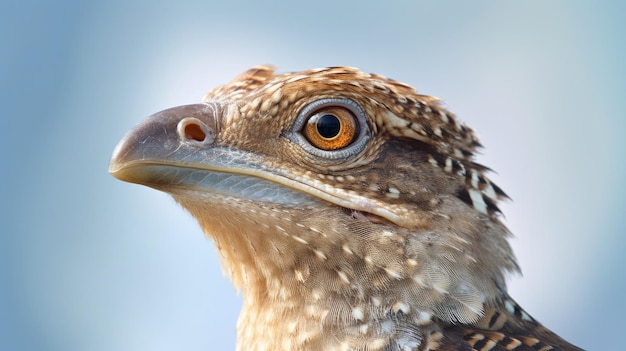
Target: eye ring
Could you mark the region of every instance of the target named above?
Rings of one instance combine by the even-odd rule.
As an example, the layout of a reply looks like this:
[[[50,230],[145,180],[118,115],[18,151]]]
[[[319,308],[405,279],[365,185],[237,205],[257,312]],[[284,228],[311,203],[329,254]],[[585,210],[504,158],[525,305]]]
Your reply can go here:
[[[365,114],[359,105],[352,100],[343,98],[328,98],[315,101],[305,106],[300,112],[289,135],[289,139],[297,143],[306,151],[316,156],[329,159],[344,159],[355,155],[363,149],[369,139],[369,130]]]

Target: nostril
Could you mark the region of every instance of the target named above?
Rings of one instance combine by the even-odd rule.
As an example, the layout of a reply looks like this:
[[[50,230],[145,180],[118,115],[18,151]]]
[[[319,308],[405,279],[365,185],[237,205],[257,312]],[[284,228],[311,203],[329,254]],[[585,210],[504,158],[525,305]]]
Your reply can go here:
[[[180,139],[184,142],[192,144],[200,145],[204,145],[209,144],[213,142],[214,134],[213,130],[207,126],[204,122],[196,118],[192,117],[188,117],[183,119],[178,123],[177,130]]]
[[[189,123],[184,126],[184,135],[186,139],[191,139],[195,140],[199,142],[203,142],[205,140],[206,136],[205,132],[204,132],[200,126],[194,123]]]

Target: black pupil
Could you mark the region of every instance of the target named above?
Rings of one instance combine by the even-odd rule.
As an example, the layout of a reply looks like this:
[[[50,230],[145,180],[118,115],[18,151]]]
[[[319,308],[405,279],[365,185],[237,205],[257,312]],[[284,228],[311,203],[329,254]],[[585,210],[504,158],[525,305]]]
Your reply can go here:
[[[321,136],[328,139],[336,137],[339,133],[341,129],[341,125],[340,121],[337,117],[333,115],[327,114],[318,119],[317,124],[317,130]]]

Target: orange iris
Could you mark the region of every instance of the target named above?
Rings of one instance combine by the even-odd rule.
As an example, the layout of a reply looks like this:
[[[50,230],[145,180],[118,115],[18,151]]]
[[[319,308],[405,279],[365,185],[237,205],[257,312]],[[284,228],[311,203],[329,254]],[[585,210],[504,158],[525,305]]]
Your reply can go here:
[[[350,110],[340,106],[328,106],[315,111],[307,120],[303,132],[304,135],[313,146],[326,151],[341,149],[351,144],[357,134],[357,125],[356,118]]]

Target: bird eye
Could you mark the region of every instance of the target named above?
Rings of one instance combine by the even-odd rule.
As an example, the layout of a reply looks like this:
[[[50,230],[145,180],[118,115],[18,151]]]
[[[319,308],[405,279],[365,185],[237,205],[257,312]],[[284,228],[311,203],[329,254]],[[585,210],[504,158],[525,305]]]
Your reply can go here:
[[[338,160],[347,159],[357,154],[365,148],[370,136],[366,115],[358,104],[352,100],[343,98],[326,98],[311,102],[300,111],[290,132],[285,135],[310,154],[330,160]]]
[[[351,144],[358,133],[358,127],[356,118],[350,110],[344,107],[338,106],[327,106],[313,112],[306,122],[302,132],[308,141],[314,146],[323,150],[335,150],[343,148]]]

